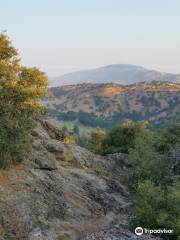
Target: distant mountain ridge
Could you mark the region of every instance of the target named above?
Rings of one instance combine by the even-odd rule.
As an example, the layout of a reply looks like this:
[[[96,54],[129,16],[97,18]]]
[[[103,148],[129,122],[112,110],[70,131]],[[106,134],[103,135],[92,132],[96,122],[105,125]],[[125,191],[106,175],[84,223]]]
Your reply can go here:
[[[97,68],[94,69],[78,71],[66,74],[59,77],[51,78],[49,80],[50,86],[53,87],[65,85],[75,84],[90,83],[96,84],[97,83],[101,84],[102,83],[114,83],[118,84],[127,85],[141,82],[156,81],[166,81],[171,82],[180,83],[180,74],[176,74],[160,72],[155,70],[150,70],[140,66],[125,64],[112,64],[114,65],[110,65]]]

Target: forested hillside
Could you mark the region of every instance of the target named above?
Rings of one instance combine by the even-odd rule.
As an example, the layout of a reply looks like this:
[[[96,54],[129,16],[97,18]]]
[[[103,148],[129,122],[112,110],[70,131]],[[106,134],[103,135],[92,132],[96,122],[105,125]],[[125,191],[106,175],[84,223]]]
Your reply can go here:
[[[153,128],[154,127],[164,126],[170,123],[179,122],[180,116],[179,117],[180,109],[180,83],[160,82],[153,81],[148,83],[147,82],[125,86],[114,84],[87,84],[71,85],[53,88],[50,89],[52,95],[48,98],[44,99],[44,103],[49,110],[50,116],[58,120],[71,121],[77,120],[81,123],[86,126],[109,128],[115,124],[128,119],[135,121],[144,120],[148,120]]]

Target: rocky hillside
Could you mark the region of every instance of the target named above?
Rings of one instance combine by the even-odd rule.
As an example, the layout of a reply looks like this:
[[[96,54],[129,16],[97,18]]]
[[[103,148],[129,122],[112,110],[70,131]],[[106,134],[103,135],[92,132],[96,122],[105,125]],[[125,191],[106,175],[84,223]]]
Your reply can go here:
[[[32,134],[32,154],[29,161],[20,164],[10,169],[0,171],[0,240],[7,240],[83,240],[100,239],[104,240],[135,239],[154,239],[149,236],[138,238],[131,232],[125,230],[124,225],[128,218],[128,209],[130,205],[128,198],[128,193],[125,187],[118,182],[115,169],[117,169],[117,155],[115,158],[110,156],[108,160],[103,158],[75,145],[66,145],[62,142],[63,136],[57,129],[47,122],[41,120]],[[118,162],[127,161],[126,155],[118,154]]]
[[[56,86],[73,84],[90,83],[95,83],[93,84],[102,83],[109,83],[109,82],[113,83],[126,85],[129,84],[137,83],[146,81],[154,81],[152,80],[161,81],[168,81],[173,82],[180,83],[180,74],[175,74],[160,72],[154,70],[150,70],[139,66],[124,64],[112,64],[114,65],[110,65],[94,69],[79,71],[71,73],[69,73],[59,77],[50,79],[50,86]]]
[[[166,124],[170,122],[175,122],[179,121],[180,103],[180,84],[167,82],[154,82],[142,83],[124,86],[116,84],[85,84],[71,85],[54,88],[51,88],[52,95],[48,98],[44,100],[44,104],[49,108],[51,116],[60,120],[72,121],[78,119],[82,124],[95,127],[98,126],[107,128],[117,123],[126,119],[137,120],[149,120],[152,126],[157,126]]]

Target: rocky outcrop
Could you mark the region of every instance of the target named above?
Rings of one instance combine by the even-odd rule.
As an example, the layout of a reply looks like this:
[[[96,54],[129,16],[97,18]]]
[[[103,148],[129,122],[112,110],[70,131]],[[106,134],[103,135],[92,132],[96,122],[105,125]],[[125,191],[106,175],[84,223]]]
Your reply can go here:
[[[63,141],[65,137],[64,132],[50,123],[49,121],[40,119],[37,119],[37,126],[32,132],[32,136],[42,138],[40,139],[44,138],[46,139],[50,137],[51,139],[55,139],[61,141]]]
[[[37,127],[33,130],[32,137],[32,154],[30,160],[20,164],[10,169],[0,171],[0,240],[75,240],[102,239],[106,240],[127,239],[141,239],[123,228],[128,218],[128,209],[130,204],[128,200],[128,193],[125,187],[119,183],[113,176],[112,168],[114,159],[109,160],[109,161],[82,148],[74,145],[66,145],[62,142],[58,140],[59,136],[56,129],[56,134],[52,134],[54,131],[52,125],[45,124],[39,121]],[[152,239],[150,238],[142,237],[142,239]]]

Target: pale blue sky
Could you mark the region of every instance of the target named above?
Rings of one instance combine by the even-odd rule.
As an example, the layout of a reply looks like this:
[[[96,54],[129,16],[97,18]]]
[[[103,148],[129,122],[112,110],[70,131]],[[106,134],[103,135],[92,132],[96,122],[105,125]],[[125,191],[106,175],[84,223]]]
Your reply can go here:
[[[0,0],[0,30],[6,29],[14,44],[19,49],[23,64],[40,67],[51,76],[60,75],[66,72],[116,63],[124,63],[135,64],[164,71],[175,72],[180,73],[180,0],[5,0]]]

